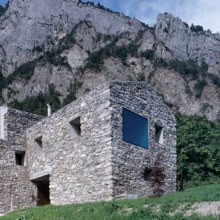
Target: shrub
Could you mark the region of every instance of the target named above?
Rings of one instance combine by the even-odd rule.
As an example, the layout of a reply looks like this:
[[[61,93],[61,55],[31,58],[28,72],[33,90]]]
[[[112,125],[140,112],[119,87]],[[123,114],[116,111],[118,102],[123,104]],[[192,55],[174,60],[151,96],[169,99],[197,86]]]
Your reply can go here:
[[[165,68],[169,65],[168,64],[163,58],[157,58],[155,59],[153,64],[155,68],[161,67]]]
[[[202,117],[196,116],[183,116],[179,115],[177,118],[177,181],[179,189],[183,189],[185,185],[198,185],[202,182],[219,180],[220,178],[220,125],[213,123]]]
[[[154,50],[147,50],[143,52],[141,52],[141,57],[143,57],[148,60],[154,60],[155,55],[154,54]]]
[[[198,61],[193,60],[189,59],[191,60],[184,61],[178,60],[177,59],[169,62],[168,65],[170,67],[181,74],[181,75],[185,77],[188,76],[192,77],[193,79],[197,79],[199,75],[206,75],[208,70],[208,64],[203,61],[200,66],[197,62]]]
[[[56,66],[65,66],[69,67],[69,65],[66,59],[66,57],[62,57],[59,55],[61,54],[56,51],[58,50],[54,50],[53,48],[53,50],[45,52],[43,56],[41,56],[39,60],[44,61],[42,62],[47,62]]]
[[[20,77],[26,80],[28,80],[33,76],[34,72],[37,62],[37,60],[32,60],[34,61],[30,61],[21,65],[21,66],[16,69],[15,70],[11,75],[14,79],[15,78]]]
[[[104,60],[110,57],[120,58],[123,63],[123,64],[127,64],[125,62],[128,56],[128,55],[137,56],[138,52],[138,50],[137,52],[139,46],[132,42],[130,44],[121,46],[116,46],[117,38],[116,38],[114,39],[113,39],[111,43],[110,43],[104,47],[90,54],[86,61],[85,69],[91,69],[95,71],[101,71],[101,67],[103,66],[104,62]]]
[[[40,46],[35,46],[32,50],[33,53],[36,52],[38,53],[43,52],[43,48]]]
[[[204,32],[204,30],[202,26],[198,25],[194,25],[192,24],[190,28],[191,30],[192,31],[197,33],[201,32]]]

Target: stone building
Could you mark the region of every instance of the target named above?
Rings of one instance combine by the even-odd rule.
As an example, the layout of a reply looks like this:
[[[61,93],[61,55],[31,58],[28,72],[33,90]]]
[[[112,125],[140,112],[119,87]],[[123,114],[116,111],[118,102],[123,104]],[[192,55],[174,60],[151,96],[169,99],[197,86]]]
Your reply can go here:
[[[64,204],[113,199],[126,197],[130,198],[153,195],[158,190],[163,193],[175,191],[176,185],[176,141],[175,118],[168,108],[147,83],[143,82],[113,82],[101,86],[80,98],[46,118],[28,113],[4,107],[0,108],[0,161],[0,214],[5,212],[20,208],[48,204]],[[158,181],[157,173],[164,175]]]

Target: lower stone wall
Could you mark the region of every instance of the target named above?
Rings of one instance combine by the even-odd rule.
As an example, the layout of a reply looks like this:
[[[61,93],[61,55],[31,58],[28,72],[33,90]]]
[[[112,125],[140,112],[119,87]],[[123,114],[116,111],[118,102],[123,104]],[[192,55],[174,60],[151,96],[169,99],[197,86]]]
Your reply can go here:
[[[26,167],[18,166],[9,166],[7,167],[0,167],[0,214],[4,214],[5,212],[9,212],[17,209],[31,207],[36,205],[36,197],[33,196],[36,194],[36,190],[34,185],[30,182],[28,176],[27,169]]]

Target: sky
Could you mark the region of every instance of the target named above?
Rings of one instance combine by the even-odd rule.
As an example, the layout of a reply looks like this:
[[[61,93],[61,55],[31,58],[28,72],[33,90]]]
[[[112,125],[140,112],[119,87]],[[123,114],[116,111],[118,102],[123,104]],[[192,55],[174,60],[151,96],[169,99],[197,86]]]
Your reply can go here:
[[[195,25],[201,25],[205,30],[210,29],[213,33],[220,32],[220,0],[88,0],[94,2],[99,3],[115,11],[122,12],[129,16],[134,17],[143,22],[151,26],[153,26],[156,22],[156,18],[158,14],[166,12],[170,13],[176,17],[178,17],[190,25],[193,23]],[[5,4],[8,0],[0,0],[0,4]]]

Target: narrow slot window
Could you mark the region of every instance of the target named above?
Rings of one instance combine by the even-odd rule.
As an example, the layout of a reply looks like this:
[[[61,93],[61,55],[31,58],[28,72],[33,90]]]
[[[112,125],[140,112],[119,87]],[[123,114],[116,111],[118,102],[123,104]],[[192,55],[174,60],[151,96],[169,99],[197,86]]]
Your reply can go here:
[[[80,117],[79,117],[75,119],[70,122],[69,121],[70,126],[70,130],[72,138],[73,137],[77,137],[81,135],[81,122]]]
[[[143,176],[145,181],[149,181],[151,178],[152,169],[147,167],[144,169],[144,172]]]
[[[163,127],[159,125],[155,124],[155,141],[156,143],[163,144]]]

